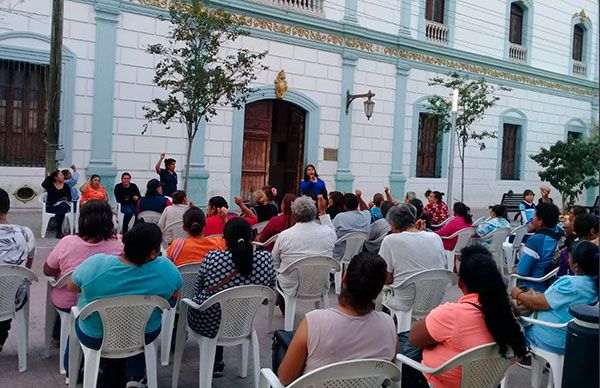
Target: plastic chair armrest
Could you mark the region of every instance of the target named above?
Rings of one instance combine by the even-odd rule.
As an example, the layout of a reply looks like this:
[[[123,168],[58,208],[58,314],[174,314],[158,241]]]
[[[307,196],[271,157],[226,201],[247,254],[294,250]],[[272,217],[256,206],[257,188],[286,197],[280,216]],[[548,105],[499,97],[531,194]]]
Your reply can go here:
[[[265,245],[265,243],[257,241],[252,241],[252,245],[253,245],[257,247],[264,247]]]
[[[77,306],[72,306],[71,309],[71,316],[73,320],[73,321],[80,316],[80,311]]]
[[[199,311],[203,311],[207,309],[207,308],[211,306],[205,306],[210,299],[210,298],[201,305],[198,304],[188,298],[183,298],[181,301],[182,304],[186,304],[190,307],[194,309]]]
[[[539,282],[544,282],[550,279],[556,275],[558,271],[559,268],[555,268],[555,269],[551,271],[547,274],[544,276],[539,278],[529,277],[517,274],[511,274],[510,276],[509,285],[512,287],[516,286],[516,281],[519,280],[534,282],[541,283]]]
[[[436,374],[441,367],[435,368],[431,368],[424,365],[402,354],[398,353],[396,356],[395,364],[400,368],[402,368],[402,364],[405,364],[423,373]]]
[[[570,321],[565,323],[554,323],[548,322],[541,320],[523,316],[519,318],[528,323],[545,327],[559,329],[566,329],[567,326]]]
[[[270,368],[264,368],[260,370],[259,388],[266,388],[270,387],[277,388],[285,388],[285,386],[280,382],[278,378]]]

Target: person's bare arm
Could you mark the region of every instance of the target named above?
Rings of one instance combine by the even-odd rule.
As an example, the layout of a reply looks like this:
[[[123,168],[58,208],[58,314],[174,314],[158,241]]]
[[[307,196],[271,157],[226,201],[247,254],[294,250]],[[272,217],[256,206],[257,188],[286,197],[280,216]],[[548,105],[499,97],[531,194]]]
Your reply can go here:
[[[418,321],[412,325],[409,336],[409,342],[413,347],[422,348],[427,346],[432,345],[438,342],[432,338],[428,331],[425,323],[425,319],[421,319],[423,320]]]
[[[308,326],[305,318],[300,324],[296,331],[282,362],[277,372],[280,382],[284,385],[288,385],[301,376],[305,367],[308,350]]]
[[[511,291],[511,297],[519,302],[525,306],[535,311],[542,310],[551,310],[552,308],[548,303],[543,293],[532,293],[521,290],[520,288],[514,287]]]
[[[385,284],[387,285],[392,284],[393,280],[393,273],[391,272],[387,272],[386,275]]]
[[[159,159],[156,164],[155,167],[156,173],[159,174],[160,174],[161,167],[162,163],[165,158],[165,153],[161,153]]]
[[[361,190],[357,189],[356,191],[355,189],[355,194],[358,200],[359,204],[359,208],[361,211],[364,210],[368,210],[369,208],[362,198],[362,194]]]
[[[71,278],[67,281],[66,288],[70,291],[76,293],[80,293],[81,291],[80,287],[74,284]]]
[[[240,198],[239,196],[234,198],[235,203],[239,206],[242,212],[243,214],[244,212],[245,217],[252,218],[257,218],[257,215],[245,205],[241,197]]]
[[[80,188],[80,192],[85,193],[88,189],[88,187],[90,183],[90,178],[88,177],[86,177],[86,181]]]
[[[56,276],[60,273],[60,269],[53,268],[51,267],[46,263],[44,263],[43,270],[44,275],[49,276]]]
[[[385,186],[384,188],[384,192],[387,201],[393,202],[393,198],[390,191],[389,187]]]
[[[227,223],[228,219],[228,212],[229,214],[228,208],[224,207],[220,207],[222,208],[218,208],[217,213],[220,219],[224,226]]]

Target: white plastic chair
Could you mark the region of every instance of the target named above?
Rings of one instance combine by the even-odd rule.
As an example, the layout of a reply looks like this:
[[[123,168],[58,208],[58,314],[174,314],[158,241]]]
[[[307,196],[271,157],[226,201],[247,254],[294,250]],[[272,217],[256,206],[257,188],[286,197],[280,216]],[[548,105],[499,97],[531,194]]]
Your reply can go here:
[[[294,330],[294,324],[297,300],[311,301],[315,301],[315,308],[321,308],[325,309],[329,307],[328,293],[330,288],[329,276],[332,271],[337,272],[341,270],[340,263],[331,257],[323,256],[314,256],[300,259],[292,263],[285,268],[278,270],[279,274],[289,276],[297,273],[298,282],[297,286],[293,294],[286,293],[281,287],[278,280],[276,290],[284,299],[285,307],[284,330],[289,331]],[[269,322],[271,328],[271,321]]]
[[[10,319],[14,319],[13,326],[16,330],[17,336],[17,340],[18,362],[19,372],[24,372],[27,368],[27,351],[29,343],[29,298],[31,298],[29,291],[29,285],[33,282],[38,280],[37,276],[29,269],[21,266],[14,265],[0,264],[0,322]],[[25,283],[27,288],[28,300],[20,310],[16,311],[15,301],[15,297],[19,288]]]
[[[172,235],[171,241],[167,241],[163,239],[162,245],[166,249],[175,239],[180,238],[186,238],[187,236],[183,228],[183,220],[180,220],[165,226],[165,227],[162,231],[164,237],[167,231],[171,231]]]
[[[476,220],[473,222],[472,227],[475,228],[481,223],[490,217],[483,216],[481,217],[480,217]]]
[[[79,225],[78,224],[80,212],[80,209],[79,200],[72,202],[71,211],[71,212],[73,219],[73,229],[75,233],[78,233],[78,229]]]
[[[46,205],[47,193],[45,192],[38,197],[38,201],[42,204],[42,211],[41,234],[40,232],[41,238],[45,238],[46,232],[51,218],[55,217],[55,214],[46,212]],[[65,219],[69,220],[70,233],[73,234],[74,232],[74,225],[73,206],[71,202],[70,206],[70,211],[65,214]]]
[[[402,333],[410,330],[412,319],[422,319],[432,310],[439,305],[443,300],[448,284],[455,284],[457,279],[456,275],[452,271],[441,269],[434,270],[426,270],[418,272],[408,277],[402,283],[396,287],[385,287],[382,293],[382,304],[388,308],[392,315],[396,317],[397,325],[397,333]],[[389,298],[393,297],[394,292],[403,295],[409,295],[413,293],[412,309],[406,311],[395,310],[388,302]]]
[[[254,241],[252,241],[252,243],[255,249],[261,247],[265,247],[275,243],[277,239],[279,234],[276,234],[272,236],[264,242]]]
[[[191,263],[178,266],[177,268],[181,275],[183,280],[182,288],[178,292],[177,304],[173,308],[163,311],[162,320],[161,343],[161,365],[166,366],[170,363],[169,362],[175,318],[177,312],[182,298],[191,298],[193,295],[201,263]]]
[[[505,241],[502,246],[506,260],[507,267],[509,272],[514,266],[518,252],[522,249],[522,243],[523,239],[527,232],[528,225],[526,224],[520,226],[513,229],[510,234],[515,236],[512,243]]]
[[[512,288],[516,287],[518,280],[525,281],[536,282],[540,283],[545,282],[555,277],[559,269],[560,268],[555,268],[544,276],[539,278],[532,277],[528,277],[517,274],[511,274],[509,279],[508,290],[509,294]]]
[[[331,387],[342,388],[378,388],[390,385],[390,381],[394,385],[398,385],[401,378],[401,372],[399,368],[389,361],[373,359],[359,359],[354,360],[338,362],[317,369],[300,377],[289,385],[285,386],[280,382],[278,378],[271,369],[265,368],[260,371],[260,377],[259,388],[327,388]]]
[[[253,232],[254,230],[256,234],[260,234],[265,227],[268,223],[270,221],[262,221],[264,222],[260,222],[252,226]]]
[[[434,375],[441,374],[460,366],[462,367],[462,378],[460,388],[496,388],[501,382],[506,372],[513,362],[513,357],[505,358],[500,355],[497,343],[491,343],[478,346],[463,352],[457,355],[436,368],[430,368],[401,354],[397,354],[396,364],[400,367],[405,364],[423,373]]]
[[[351,232],[341,237],[335,242],[335,246],[344,242],[345,242],[345,248],[344,255],[340,262],[341,266],[341,270],[334,273],[335,287],[335,292],[339,295],[341,291],[341,283],[345,267],[349,264],[353,257],[360,253],[366,240],[368,239],[369,234],[366,232]]]
[[[60,288],[65,287],[67,281],[71,278],[73,271],[71,271],[56,279],[49,277],[47,278],[46,299],[45,324],[45,339],[44,358],[49,358],[53,328],[57,317],[60,317],[60,336],[59,359],[59,370],[61,374],[65,374],[65,372],[63,360],[66,349],[67,338],[68,338],[71,325],[71,313],[56,309],[51,300],[51,290],[55,288]]]
[[[149,223],[158,224],[159,221],[161,216],[161,213],[153,211],[147,210],[140,212],[137,216],[137,220],[144,220],[144,222]]]
[[[84,375],[83,388],[95,388],[97,384],[97,378],[99,370],[100,358],[124,358],[144,353],[145,359],[148,387],[157,388],[157,373],[155,341],[145,345],[145,331],[149,318],[155,309],[164,309],[169,308],[169,304],[165,299],[158,296],[144,295],[127,295],[93,301],[80,310],[76,306],[72,307],[71,314],[72,321],[69,348],[69,388],[76,388],[82,353],[84,357]],[[84,319],[97,312],[102,322],[103,330],[103,340],[100,350],[91,349],[80,343],[75,330],[76,318]]]
[[[377,247],[378,248],[374,251],[372,252],[377,253],[380,246],[384,238],[388,236],[388,234],[387,232],[382,234],[376,238],[372,240],[367,240],[365,243],[367,251],[368,249],[369,251],[369,246],[373,247]]]
[[[117,202],[116,206],[117,226],[117,231],[118,233],[122,233],[123,229],[124,217],[124,213],[121,212],[121,204]],[[129,223],[130,224],[135,221],[135,217],[131,217]],[[128,231],[132,228],[128,227]]]
[[[460,256],[460,251],[469,244],[469,242],[473,236],[474,230],[472,227],[466,227],[456,232],[449,236],[441,236],[442,240],[449,240],[457,238],[455,246],[453,250],[445,250],[447,261],[447,269],[453,272],[454,266],[454,260],[455,256]]]
[[[252,346],[255,387],[258,387],[258,378],[260,367],[258,336],[253,326],[254,318],[259,308],[266,299],[271,305],[275,298],[275,294],[271,288],[258,285],[249,285],[229,288],[217,293],[200,305],[187,298],[182,299],[180,306],[180,315],[177,329],[172,380],[172,388],[177,388],[186,338],[186,334],[199,344],[199,388],[210,388],[212,384],[212,372],[216,349],[216,346],[234,346],[239,345],[240,360],[239,373],[240,377],[247,377],[249,346]],[[205,311],[216,304],[220,304],[221,316],[220,324],[215,338],[208,338],[195,333],[187,324],[188,309],[192,308],[200,312]]]
[[[431,225],[432,228],[437,229],[438,229],[444,226],[450,222],[454,217],[455,216],[450,216],[452,217],[449,217],[441,223],[436,225]]]
[[[499,228],[495,229],[491,232],[486,235],[482,236],[479,240],[481,242],[485,241],[489,241],[488,249],[492,255],[500,272],[503,273],[505,264],[504,263],[504,257],[503,244],[507,237],[511,232],[510,228],[506,227],[507,228]]]

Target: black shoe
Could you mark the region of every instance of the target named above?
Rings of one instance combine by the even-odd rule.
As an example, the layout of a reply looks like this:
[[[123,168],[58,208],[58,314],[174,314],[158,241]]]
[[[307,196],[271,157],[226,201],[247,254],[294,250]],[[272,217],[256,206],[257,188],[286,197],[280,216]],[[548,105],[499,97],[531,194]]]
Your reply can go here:
[[[213,378],[218,378],[223,377],[223,373],[225,364],[223,363],[225,362],[221,361],[219,362],[215,362],[213,369]]]

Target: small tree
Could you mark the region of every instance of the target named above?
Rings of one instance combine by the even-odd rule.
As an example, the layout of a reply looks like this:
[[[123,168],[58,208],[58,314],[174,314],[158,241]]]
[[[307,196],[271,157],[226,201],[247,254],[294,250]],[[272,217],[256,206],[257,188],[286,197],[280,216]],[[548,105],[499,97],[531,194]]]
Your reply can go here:
[[[456,122],[456,137],[458,148],[458,153],[461,163],[461,202],[464,196],[465,149],[470,141],[475,142],[481,150],[486,149],[485,138],[497,138],[496,131],[478,131],[471,128],[472,124],[482,119],[488,109],[494,105],[500,98],[494,95],[498,90],[510,91],[510,89],[502,86],[496,87],[487,83],[483,77],[476,79],[471,79],[467,76],[454,72],[445,77],[435,77],[430,79],[428,85],[433,86],[443,86],[447,88],[459,90],[459,112]],[[452,131],[451,114],[452,102],[446,98],[435,94],[428,99],[430,112],[438,117],[440,133]]]
[[[598,185],[599,151],[599,130],[597,125],[591,137],[587,139],[570,139],[565,142],[559,141],[547,149],[542,148],[538,154],[530,155],[532,159],[545,169],[537,173],[542,181],[547,181],[560,192],[563,206],[566,211],[577,199],[583,190]]]
[[[187,150],[185,167],[184,190],[188,189],[189,170],[193,141],[203,120],[208,122],[217,112],[217,107],[229,105],[239,109],[245,101],[247,93],[251,91],[250,85],[256,78],[255,71],[268,69],[259,63],[267,52],[254,53],[246,49],[230,49],[228,54],[222,48],[223,44],[249,34],[237,21],[235,16],[220,9],[209,9],[203,0],[172,0],[169,10],[171,29],[167,37],[168,45],[154,44],[147,47],[147,52],[158,55],[160,59],[155,68],[154,83],[168,91],[167,98],[153,98],[154,107],[145,107],[147,123],[144,127],[144,134],[149,124],[155,121],[168,126],[172,119],[186,124],[187,134]]]

